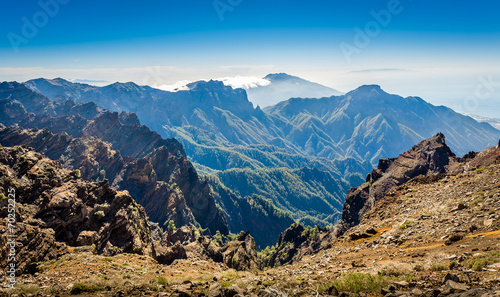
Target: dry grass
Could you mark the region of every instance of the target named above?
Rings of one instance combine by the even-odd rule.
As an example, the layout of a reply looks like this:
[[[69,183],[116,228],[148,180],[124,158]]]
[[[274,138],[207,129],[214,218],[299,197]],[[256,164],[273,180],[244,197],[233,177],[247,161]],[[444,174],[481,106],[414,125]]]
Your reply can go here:
[[[464,262],[464,266],[469,268],[475,271],[481,271],[487,266],[495,263],[499,263],[500,261],[500,252],[495,252],[491,253],[477,256]]]
[[[380,272],[383,275],[392,276],[396,276],[409,275],[414,269],[414,265],[408,264],[409,263],[393,262],[389,262],[385,264]]]
[[[382,275],[373,276],[375,275],[360,273],[353,273],[351,274],[347,274],[335,280],[333,284],[339,291],[350,292],[380,292],[381,289],[386,287],[394,280],[390,278]]]
[[[430,266],[429,270],[432,271],[442,271],[449,270],[449,266],[448,263],[442,262],[438,263],[435,263]]]

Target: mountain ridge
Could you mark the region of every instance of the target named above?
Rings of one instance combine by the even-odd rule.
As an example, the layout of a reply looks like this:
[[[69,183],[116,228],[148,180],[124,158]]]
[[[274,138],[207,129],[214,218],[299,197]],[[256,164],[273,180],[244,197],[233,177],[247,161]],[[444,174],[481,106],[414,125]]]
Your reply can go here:
[[[295,127],[289,130],[294,143],[300,141],[304,143],[302,127],[310,133],[317,136],[326,148],[335,145],[346,151],[348,156],[365,159],[369,158],[370,162],[375,165],[379,158],[396,155],[398,151],[404,151],[409,147],[399,145],[388,148],[383,145],[390,143],[394,145],[397,139],[402,143],[410,143],[415,144],[419,141],[436,133],[441,129],[447,134],[451,146],[458,154],[463,155],[472,150],[478,151],[489,145],[493,145],[500,134],[494,128],[487,124],[475,122],[472,118],[460,115],[445,107],[432,105],[417,97],[402,97],[386,93],[377,85],[366,85],[349,92],[344,96],[316,99],[302,99],[294,98],[264,109],[266,113],[275,116]],[[325,151],[318,151],[319,156],[329,156],[333,152]],[[340,126],[345,128],[336,131],[333,126]]]

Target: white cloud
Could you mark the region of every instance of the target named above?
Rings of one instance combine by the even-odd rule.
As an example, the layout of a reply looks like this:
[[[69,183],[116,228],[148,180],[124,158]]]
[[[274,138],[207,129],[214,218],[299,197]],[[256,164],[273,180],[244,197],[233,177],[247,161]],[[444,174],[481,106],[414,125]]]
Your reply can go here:
[[[464,112],[464,115],[471,117],[475,120],[479,122],[483,122],[488,123],[497,129],[500,130],[500,119],[498,118],[489,117],[481,116],[470,114],[465,114]]]
[[[216,78],[212,80],[221,81],[227,86],[231,86],[233,88],[242,88],[247,90],[251,88],[255,88],[261,86],[266,86],[272,83],[268,80],[261,78],[249,76],[235,76],[237,77],[232,77]],[[156,88],[167,91],[174,92],[184,90],[189,90],[187,85],[193,81],[183,80],[177,82],[173,84],[168,84],[157,86]],[[198,81],[208,81],[208,79],[202,79]]]
[[[234,88],[241,88],[246,89],[255,88],[261,86],[266,86],[272,83],[268,80],[262,78],[247,76],[238,76],[234,77],[228,77],[215,79],[221,81],[227,86],[230,86]]]
[[[170,85],[161,85],[158,87],[156,88],[166,91],[175,92],[185,90],[189,90],[187,84],[191,83],[191,81],[185,80],[183,80]]]

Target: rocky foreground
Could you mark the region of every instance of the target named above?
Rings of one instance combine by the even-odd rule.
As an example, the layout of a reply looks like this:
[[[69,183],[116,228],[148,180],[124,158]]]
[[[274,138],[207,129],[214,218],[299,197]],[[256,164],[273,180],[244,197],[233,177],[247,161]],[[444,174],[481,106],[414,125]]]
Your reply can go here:
[[[199,234],[196,229],[183,227],[159,236],[144,216],[144,210],[125,193],[116,192],[104,183],[90,183],[77,178],[76,172],[59,169],[57,164],[25,147],[2,148],[2,188],[14,186],[20,190],[20,216],[23,220],[20,253],[25,252],[25,272],[16,278],[16,288],[0,290],[0,296],[214,296],[351,296],[499,296],[500,290],[500,149],[492,148],[457,159],[445,146],[444,137],[439,134],[386,164],[386,160],[367,179],[367,184],[351,191],[351,196],[363,189],[368,189],[368,195],[357,196],[363,207],[357,209],[359,222],[344,231],[309,228],[294,224],[285,232],[276,246],[256,254],[254,241],[248,233],[242,233],[228,243]],[[6,265],[5,234],[6,220],[2,219],[2,266]],[[115,220],[120,232],[111,232],[109,221]],[[91,221],[80,220],[84,212],[92,213]],[[0,280],[4,286],[9,284],[3,270]],[[64,216],[67,223],[58,224],[56,218]],[[376,185],[384,185],[381,193]],[[347,217],[354,214],[352,206]]]
[[[165,232],[156,224],[150,222],[145,209],[132,198],[128,191],[118,191],[112,188],[107,180],[92,183],[82,178],[80,170],[70,170],[62,168],[60,163],[49,159],[26,146],[0,147],[0,267],[6,268],[0,271],[1,280],[6,287],[13,283],[14,276],[32,275],[40,271],[40,264],[63,259],[74,253],[89,253],[108,257],[128,253],[146,256],[157,263],[167,265],[178,259],[186,259],[195,255],[204,259],[224,263],[229,267],[241,270],[257,269],[255,243],[249,233],[242,233],[229,243],[217,242],[207,236],[202,236],[202,230],[195,228],[181,228],[175,231]],[[15,263],[15,273],[11,274],[8,270]],[[77,270],[79,274],[85,271]]]

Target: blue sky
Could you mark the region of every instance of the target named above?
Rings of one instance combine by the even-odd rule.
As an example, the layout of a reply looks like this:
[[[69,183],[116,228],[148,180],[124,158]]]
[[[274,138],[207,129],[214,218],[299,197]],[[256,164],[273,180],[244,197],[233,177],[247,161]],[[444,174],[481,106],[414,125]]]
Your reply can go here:
[[[443,104],[463,112],[500,117],[500,40],[500,1],[421,1],[417,0],[357,1],[263,1],[259,0],[147,1],[101,1],[55,0],[29,1],[4,1],[0,13],[0,80],[14,80],[23,81],[38,77],[94,80],[98,83],[129,81],[153,86],[201,79],[231,77],[236,75],[262,77],[269,73],[286,72],[344,91],[348,91],[362,84],[380,84],[385,90],[405,96],[417,95],[434,104]],[[26,32],[26,20],[34,26],[36,32]],[[39,3],[51,4],[47,13]]]

